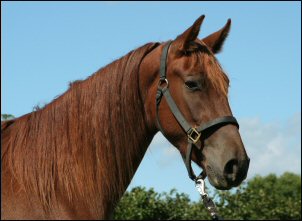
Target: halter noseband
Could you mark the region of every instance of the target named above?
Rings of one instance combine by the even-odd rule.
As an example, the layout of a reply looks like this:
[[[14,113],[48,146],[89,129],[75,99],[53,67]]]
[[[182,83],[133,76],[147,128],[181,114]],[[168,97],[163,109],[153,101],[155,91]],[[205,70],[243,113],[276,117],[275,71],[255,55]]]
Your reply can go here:
[[[173,41],[169,41],[164,47],[162,53],[160,61],[160,77],[157,90],[156,99],[156,113],[157,123],[160,130],[164,135],[164,132],[160,123],[159,116],[159,106],[163,95],[164,96],[172,113],[187,135],[188,137],[188,144],[187,148],[186,157],[182,156],[190,178],[194,181],[197,182],[198,179],[203,178],[202,171],[196,178],[196,176],[191,166],[191,158],[193,145],[199,149],[201,148],[195,145],[201,137],[201,134],[210,128],[217,126],[222,126],[228,124],[232,124],[238,127],[239,129],[239,125],[236,119],[232,116],[226,116],[218,118],[201,125],[198,127],[193,127],[187,122],[174,101],[170,93],[169,88],[169,84],[168,80],[166,76],[166,67],[168,52],[168,50],[172,42]]]

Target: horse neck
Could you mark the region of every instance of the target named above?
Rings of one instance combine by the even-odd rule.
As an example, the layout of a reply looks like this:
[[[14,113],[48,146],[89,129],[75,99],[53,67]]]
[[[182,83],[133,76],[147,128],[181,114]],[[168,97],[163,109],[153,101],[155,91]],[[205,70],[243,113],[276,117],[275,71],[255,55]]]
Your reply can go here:
[[[86,202],[93,211],[98,211],[98,216],[106,216],[111,212],[115,205],[126,189],[139,165],[154,135],[148,131],[145,120],[144,106],[140,97],[140,91],[138,85],[137,73],[123,73],[113,70],[109,66],[83,82],[78,82],[71,88],[69,98],[71,102],[68,107],[69,139],[75,149],[71,153],[76,164],[74,164],[73,176],[78,177],[77,184],[72,188],[82,191],[81,195],[85,196]],[[121,62],[114,64],[122,67],[128,65]],[[63,185],[67,191],[73,184],[68,184],[69,188],[64,183]]]
[[[12,164],[11,170],[15,170],[16,180],[28,190],[29,199],[32,195],[31,190],[42,199],[39,200],[47,207],[56,207],[50,204],[66,202],[73,210],[77,210],[79,203],[81,209],[89,212],[92,218],[107,218],[129,184],[143,157],[154,135],[148,131],[145,120],[144,106],[140,94],[138,75],[138,64],[132,64],[143,57],[143,52],[136,52],[142,54],[129,53],[126,58],[121,59],[102,69],[84,81],[78,81],[72,84],[67,92],[43,108],[20,118],[14,124],[14,130],[10,133],[10,137],[16,137],[12,143],[3,145],[13,146],[7,157]],[[23,171],[32,171],[26,175]],[[132,71],[131,66],[135,66]]]

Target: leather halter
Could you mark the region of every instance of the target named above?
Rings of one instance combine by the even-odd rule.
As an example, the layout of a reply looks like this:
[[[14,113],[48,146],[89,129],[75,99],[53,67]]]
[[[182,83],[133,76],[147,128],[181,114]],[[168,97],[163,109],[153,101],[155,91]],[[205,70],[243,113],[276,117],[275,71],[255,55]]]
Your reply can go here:
[[[186,120],[180,111],[170,93],[169,88],[169,83],[166,74],[166,67],[168,52],[170,46],[173,41],[169,41],[164,47],[162,53],[160,61],[160,77],[157,90],[156,99],[156,113],[157,123],[160,130],[164,135],[164,132],[159,119],[159,107],[162,97],[164,96],[171,111],[178,122],[187,135],[188,137],[188,144],[187,148],[186,157],[182,156],[188,172],[189,177],[196,182],[197,179],[202,178],[202,171],[196,178],[196,176],[191,166],[191,158],[193,145],[200,149],[196,144],[201,137],[201,134],[204,133],[210,128],[221,126],[228,124],[232,124],[238,127],[239,129],[239,125],[236,119],[232,116],[228,116],[220,117],[201,125],[198,127],[192,127]]]

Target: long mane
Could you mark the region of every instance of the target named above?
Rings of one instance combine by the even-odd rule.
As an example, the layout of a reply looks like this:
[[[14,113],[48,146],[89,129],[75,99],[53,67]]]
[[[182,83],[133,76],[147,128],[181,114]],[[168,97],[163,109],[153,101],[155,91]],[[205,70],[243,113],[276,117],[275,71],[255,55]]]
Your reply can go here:
[[[16,119],[9,125],[4,125],[1,131],[2,141],[2,170],[8,171],[13,174],[13,182],[17,182],[22,190],[28,193],[35,193],[46,210],[52,208],[60,195],[66,194],[70,202],[78,200],[78,196],[87,200],[82,204],[89,205],[99,214],[105,213],[99,210],[97,200],[108,198],[122,194],[124,190],[123,186],[128,185],[145,151],[140,148],[139,143],[144,142],[150,142],[149,138],[145,138],[146,132],[144,108],[140,95],[138,70],[141,62],[145,55],[156,47],[158,43],[148,43],[101,69],[85,80],[72,83],[66,92],[41,109],[28,114]],[[137,158],[133,159],[134,154]]]

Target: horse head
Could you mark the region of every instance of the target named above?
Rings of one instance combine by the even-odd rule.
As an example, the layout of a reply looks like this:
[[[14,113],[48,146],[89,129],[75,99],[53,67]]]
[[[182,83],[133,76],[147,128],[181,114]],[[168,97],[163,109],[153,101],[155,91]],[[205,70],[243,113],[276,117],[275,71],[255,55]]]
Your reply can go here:
[[[197,39],[204,16],[200,16],[193,25],[181,34],[172,42],[162,44],[149,53],[143,60],[140,67],[140,88],[144,103],[148,128],[156,132],[160,129],[165,136],[180,152],[185,159],[188,154],[188,141],[193,147],[189,154],[191,159],[200,166],[208,177],[211,184],[218,189],[229,189],[240,184],[246,178],[249,164],[249,159],[245,150],[238,128],[238,124],[232,113],[228,99],[229,79],[215,56],[221,49],[230,29],[231,23],[230,18],[224,27],[216,32],[202,39]]]

